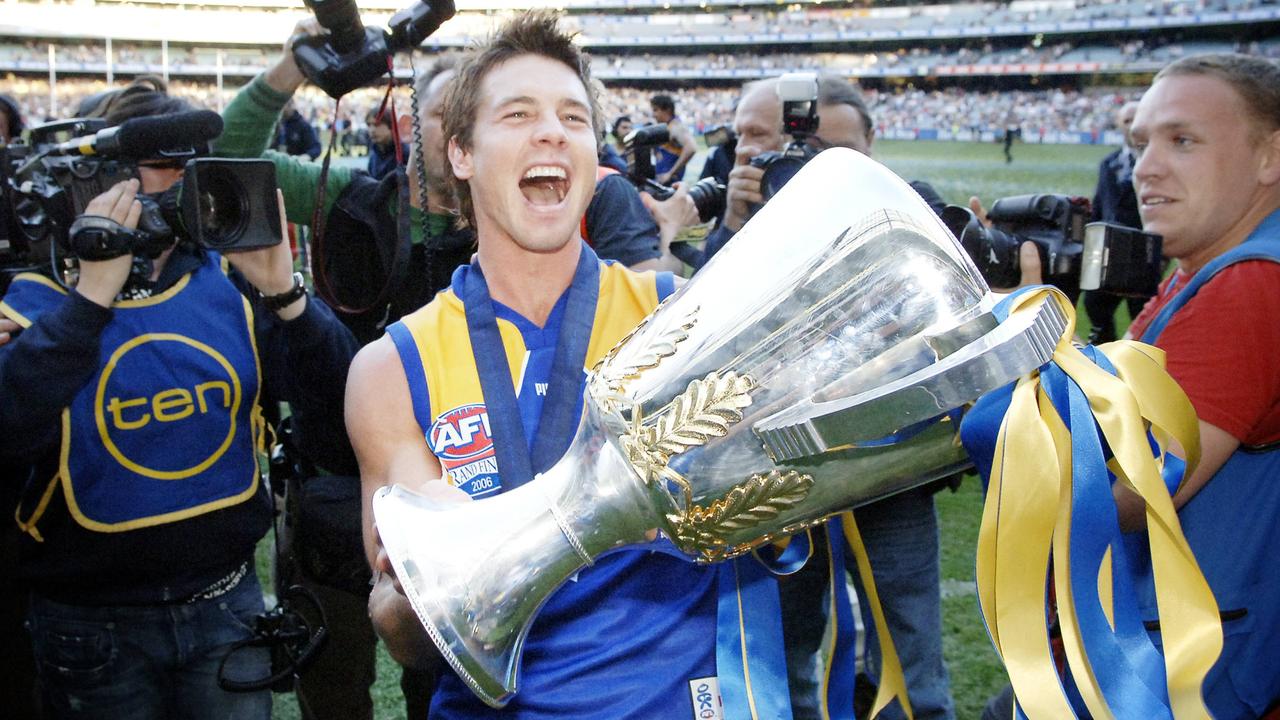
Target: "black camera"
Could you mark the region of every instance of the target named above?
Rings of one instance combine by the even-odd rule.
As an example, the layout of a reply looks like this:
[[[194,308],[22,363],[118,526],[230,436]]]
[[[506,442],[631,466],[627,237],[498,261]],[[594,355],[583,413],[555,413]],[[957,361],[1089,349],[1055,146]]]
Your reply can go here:
[[[629,176],[639,185],[643,185],[645,180],[655,180],[656,172],[653,165],[651,149],[669,142],[670,134],[667,125],[658,123],[636,127],[623,139],[624,155],[627,163]]]
[[[161,216],[180,238],[218,252],[234,252],[274,246],[282,241],[274,165],[270,160],[250,159],[198,158],[187,162],[182,181],[155,197]]]
[[[698,212],[700,221],[704,223],[719,217],[724,212],[727,193],[726,186],[713,177],[707,177],[698,181],[690,187],[687,192],[688,196],[693,202]],[[675,193],[675,189],[660,184],[650,179],[640,188],[660,200],[664,200],[670,197]]]
[[[623,139],[629,178],[638,188],[659,200],[666,200],[674,194],[675,190],[656,181],[650,148],[667,143],[670,138],[668,127],[664,124],[652,124],[636,128]],[[702,222],[707,222],[719,216],[724,210],[726,195],[726,186],[713,178],[703,178],[689,188],[688,194],[695,204]]]
[[[986,227],[968,207],[946,206],[941,217],[972,259],[982,275],[993,288],[1013,288],[1021,282],[1019,247],[1023,242],[1032,241],[1039,251],[1044,282],[1062,289],[1074,301],[1079,292],[1080,264],[1085,225],[1090,216],[1089,203],[1085,198],[1051,194],[1038,194],[1008,197],[996,201],[986,215],[992,226]]]
[[[304,0],[320,24],[330,32],[326,36],[300,36],[294,39],[291,46],[297,64],[308,79],[336,99],[391,71],[391,58],[394,53],[413,49],[455,14],[454,0],[435,0],[429,3],[424,0],[396,13],[391,19],[387,28],[366,28],[360,19],[355,0]]]
[[[195,157],[206,152],[208,142],[222,131],[221,117],[206,110],[129,120],[116,127],[104,128],[101,120],[71,120],[38,127],[31,131],[31,145],[5,148],[5,195],[19,242],[30,260],[38,260],[31,248],[45,248],[43,255],[52,259],[55,247],[76,257],[99,260],[127,254],[149,258],[156,257],[177,238],[223,252],[271,246],[281,241],[273,164],[265,160],[238,160]],[[122,181],[139,177],[139,162],[185,167],[185,179],[161,194],[139,196],[143,209],[137,230],[129,231],[104,218],[80,217],[91,200]],[[50,261],[48,271],[57,274],[56,262]]]
[[[807,139],[816,132],[818,125],[817,105],[818,88],[816,76],[812,73],[789,73],[781,76],[776,90],[783,103],[783,133],[790,135],[791,140],[782,152],[772,151],[763,153],[751,159],[750,164],[765,171],[761,181],[761,194],[766,202],[776,194],[806,163],[818,154],[818,150],[808,143]]]

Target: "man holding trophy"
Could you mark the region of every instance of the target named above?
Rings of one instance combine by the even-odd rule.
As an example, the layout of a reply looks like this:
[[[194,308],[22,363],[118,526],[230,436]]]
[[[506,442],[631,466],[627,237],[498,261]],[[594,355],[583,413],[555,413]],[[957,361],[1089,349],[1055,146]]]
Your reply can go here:
[[[361,353],[351,369],[347,408],[348,428],[360,462],[367,503],[378,486],[443,477],[458,498],[483,498],[519,486],[560,457],[573,435],[581,409],[584,372],[673,290],[671,275],[635,274],[618,265],[603,265],[578,236],[579,223],[592,196],[596,174],[595,127],[601,120],[586,61],[550,14],[532,13],[514,20],[464,66],[446,101],[445,134],[462,204],[480,239],[476,260],[456,273],[450,288]],[[714,677],[714,571],[660,553],[616,554],[583,571],[546,605],[528,637],[524,690],[508,709],[534,717],[695,717],[690,685]],[[435,653],[407,602],[384,573],[372,592],[370,613],[397,660],[411,665]],[[456,675],[445,673],[432,706],[448,717],[485,715],[488,711]],[[376,570],[390,570],[371,536],[367,548]],[[443,483],[431,481],[427,492],[440,492]]]

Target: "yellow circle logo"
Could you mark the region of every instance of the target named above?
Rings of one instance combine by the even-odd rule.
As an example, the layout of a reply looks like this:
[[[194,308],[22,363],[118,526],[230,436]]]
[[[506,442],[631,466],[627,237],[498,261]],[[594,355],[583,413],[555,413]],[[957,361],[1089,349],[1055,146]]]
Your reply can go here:
[[[103,446],[124,467],[142,476],[162,480],[178,480],[195,476],[212,466],[229,448],[236,434],[236,419],[242,400],[242,387],[233,366],[223,355],[202,342],[173,333],[144,334],[123,344],[112,353],[100,377],[95,396],[95,420]],[[153,468],[138,462],[121,449],[122,445],[132,451],[162,449],[164,457],[174,460],[175,467]],[[120,368],[127,368],[121,375],[134,381],[135,385],[110,381]]]

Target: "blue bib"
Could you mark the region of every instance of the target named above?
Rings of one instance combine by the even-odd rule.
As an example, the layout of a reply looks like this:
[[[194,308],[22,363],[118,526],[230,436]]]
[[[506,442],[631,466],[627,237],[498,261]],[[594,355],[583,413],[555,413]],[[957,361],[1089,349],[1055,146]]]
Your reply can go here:
[[[543,606],[525,643],[519,692],[502,712],[488,708],[452,672],[441,677],[431,713],[450,718],[539,718],[563,720],[606,718],[697,718],[716,683],[716,571],[660,553],[633,551],[606,555],[560,588]],[[461,296],[470,266],[458,269],[451,289],[440,293],[431,304],[388,328],[406,372],[417,418],[425,437],[449,481],[480,499],[511,487],[492,448],[497,418],[490,418],[480,384]],[[519,449],[530,452],[546,421],[544,404],[559,400],[548,396],[557,343],[565,313],[563,297],[542,329],[496,303],[494,310],[527,447]],[[585,360],[590,367],[672,290],[670,275],[636,274],[613,264],[599,267],[599,294]],[[580,414],[584,372],[577,383],[575,414]]]
[[[98,369],[63,413],[60,470],[55,482],[61,481],[69,511],[82,527],[101,532],[116,532],[173,522],[237,504],[251,498],[259,487],[255,450],[262,421],[258,406],[260,371],[253,332],[253,315],[248,301],[226,278],[217,255],[209,254],[203,264],[168,290],[148,298],[115,302],[111,321],[102,332]],[[2,308],[26,326],[66,300],[66,291],[41,275],[20,275],[13,281]]]

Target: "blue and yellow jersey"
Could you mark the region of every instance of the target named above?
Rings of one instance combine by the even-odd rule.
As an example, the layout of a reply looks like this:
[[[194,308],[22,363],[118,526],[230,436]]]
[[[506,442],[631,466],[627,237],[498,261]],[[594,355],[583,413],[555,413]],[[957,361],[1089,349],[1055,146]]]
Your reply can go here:
[[[260,369],[253,331],[253,315],[247,299],[227,280],[219,257],[210,253],[203,265],[164,292],[144,299],[116,301],[112,320],[102,331],[97,370],[63,413],[59,467],[36,507],[19,509],[19,524],[38,537],[34,526],[60,486],[68,509],[78,525],[95,532],[120,532],[178,521],[244,502],[258,491],[259,479],[255,453],[262,425],[258,404]],[[26,273],[14,278],[0,310],[25,328],[65,301],[67,291],[46,277]]]
[[[520,691],[502,713],[484,706],[452,672],[442,679],[432,707],[444,717],[597,718],[694,718],[699,689],[715,684],[716,571],[661,553],[633,549],[602,557],[558,590],[541,610],[526,641]],[[501,469],[497,465],[461,297],[469,266],[457,269],[450,287],[428,305],[389,328],[408,377],[415,411],[425,439],[451,483],[480,499],[503,491]],[[495,312],[528,443],[536,438],[567,292],[541,328],[495,301]],[[618,265],[603,264],[600,271],[597,311],[584,365],[592,366],[674,289],[670,274],[634,273]]]

